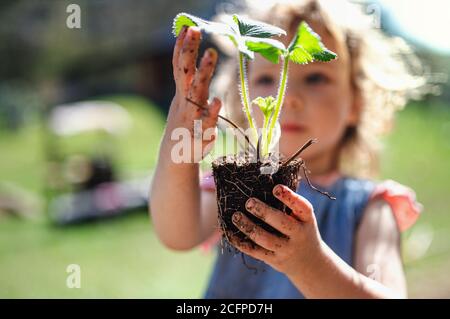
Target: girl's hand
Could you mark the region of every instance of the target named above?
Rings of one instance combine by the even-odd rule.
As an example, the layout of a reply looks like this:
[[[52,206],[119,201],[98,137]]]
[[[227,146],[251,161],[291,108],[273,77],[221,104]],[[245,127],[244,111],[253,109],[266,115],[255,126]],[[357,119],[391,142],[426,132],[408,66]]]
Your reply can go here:
[[[201,157],[204,157],[211,147],[216,135],[215,128],[221,106],[220,99],[214,98],[210,103],[208,100],[210,83],[217,61],[217,52],[211,48],[206,50],[202,58],[198,70],[196,67],[199,45],[201,40],[201,31],[196,27],[184,27],[177,39],[174,49],[172,62],[173,66],[173,74],[176,85],[176,93],[170,107],[166,132],[166,138],[170,138],[173,130],[177,128],[187,128],[191,134],[192,141],[201,139],[202,152]],[[194,131],[194,120],[201,120],[200,133]],[[204,109],[188,101],[187,98],[204,107]],[[202,159],[192,155],[192,159],[196,162]]]
[[[300,271],[305,263],[312,262],[322,248],[320,235],[318,229],[312,206],[309,201],[294,192],[286,186],[282,185],[276,185],[273,190],[273,194],[282,202],[287,206],[292,209],[293,215],[289,216],[282,212],[269,206],[256,198],[249,198],[246,203],[246,210],[282,233],[285,237],[280,237],[272,234],[259,227],[243,214],[239,212],[233,213],[233,223],[257,245],[246,242],[241,242],[236,236],[231,236],[230,240],[233,245],[241,251],[257,259],[264,261],[275,269],[288,275],[295,275]]]
[[[294,212],[291,216],[273,208],[254,198],[250,198],[246,204],[246,210],[284,234],[282,238],[267,232],[240,213],[233,213],[233,223],[257,245],[248,242],[242,242],[236,237],[228,236],[232,244],[244,253],[265,262],[278,271],[283,272],[301,293],[307,298],[401,298],[406,295],[402,287],[397,285],[396,276],[403,278],[401,273],[391,270],[392,262],[402,264],[399,252],[388,256],[392,259],[385,260],[389,274],[385,279],[386,283],[381,283],[358,272],[345,262],[324,243],[320,236],[312,206],[308,201],[285,186],[277,184],[273,191],[274,195]],[[368,246],[379,246],[385,252],[390,250],[389,246],[398,245],[398,237],[396,242],[388,242],[385,238],[377,243],[373,242]],[[380,212],[375,210],[378,217]]]

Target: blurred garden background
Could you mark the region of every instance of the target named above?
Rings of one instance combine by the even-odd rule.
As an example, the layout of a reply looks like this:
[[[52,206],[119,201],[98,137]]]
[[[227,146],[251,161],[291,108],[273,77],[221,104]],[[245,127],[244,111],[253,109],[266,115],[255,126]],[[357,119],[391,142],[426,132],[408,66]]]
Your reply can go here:
[[[46,298],[117,297],[130,298],[201,297],[211,270],[214,253],[199,250],[181,253],[169,251],[158,242],[146,209],[146,195],[174,85],[171,78],[171,52],[174,42],[171,32],[172,19],[179,12],[184,11],[208,18],[217,10],[233,10],[233,5],[223,1],[117,0],[33,0],[1,0],[0,8],[0,298]],[[417,298],[450,297],[450,119],[450,87],[447,80],[450,70],[449,2],[445,0],[413,1],[360,1],[370,14],[376,13],[383,31],[406,38],[417,51],[428,75],[436,85],[423,100],[412,102],[398,115],[393,134],[385,138],[381,178],[393,179],[413,188],[425,209],[416,226],[403,234],[403,251],[410,295]],[[71,289],[66,286],[67,268],[71,263],[81,266],[81,289]],[[81,29],[67,28],[67,6],[74,3],[81,7]]]

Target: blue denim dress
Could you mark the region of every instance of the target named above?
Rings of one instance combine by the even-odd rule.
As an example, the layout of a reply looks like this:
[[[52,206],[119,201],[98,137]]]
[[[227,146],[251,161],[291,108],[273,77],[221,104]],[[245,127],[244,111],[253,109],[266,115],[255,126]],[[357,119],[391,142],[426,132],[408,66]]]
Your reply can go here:
[[[321,236],[328,246],[349,265],[354,264],[352,259],[355,231],[370,197],[375,187],[375,183],[367,180],[342,177],[329,187],[324,189],[334,195],[337,199],[333,201],[313,190],[305,183],[301,183],[297,193],[309,200],[313,206]],[[205,298],[300,298],[304,297],[283,273],[278,272],[263,262],[246,255],[244,264],[240,253],[236,254],[234,250],[218,247],[218,254],[206,293]]]

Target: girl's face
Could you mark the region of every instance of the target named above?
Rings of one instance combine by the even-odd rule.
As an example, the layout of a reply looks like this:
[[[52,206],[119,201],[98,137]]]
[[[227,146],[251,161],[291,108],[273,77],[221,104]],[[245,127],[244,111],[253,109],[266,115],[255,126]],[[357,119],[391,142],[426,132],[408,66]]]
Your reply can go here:
[[[326,63],[316,62],[306,65],[300,65],[290,62],[287,87],[283,106],[280,116],[281,135],[280,144],[280,152],[287,156],[291,155],[310,138],[317,138],[319,142],[309,147],[301,156],[306,161],[313,174],[324,173],[336,167],[339,145],[346,129],[350,125],[355,125],[357,121],[357,108],[351,83],[350,72],[350,63],[346,50],[340,50],[335,41],[324,29],[312,24],[313,29],[320,35],[325,46],[338,54],[338,59]],[[280,64],[273,64],[256,54],[255,60],[250,64],[248,78],[251,98],[271,95],[276,97],[280,76]],[[257,106],[253,106],[255,118],[258,123],[258,127],[262,127],[263,115]]]

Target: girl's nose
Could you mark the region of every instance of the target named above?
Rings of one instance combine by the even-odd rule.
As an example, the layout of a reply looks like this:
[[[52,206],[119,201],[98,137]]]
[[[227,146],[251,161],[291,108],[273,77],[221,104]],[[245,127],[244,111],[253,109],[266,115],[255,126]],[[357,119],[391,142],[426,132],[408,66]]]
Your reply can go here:
[[[284,106],[282,107],[297,109],[295,110],[300,111],[304,108],[304,103],[302,98],[298,91],[297,91],[293,88],[289,88],[289,85],[286,91],[284,99]]]

